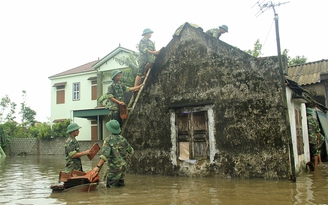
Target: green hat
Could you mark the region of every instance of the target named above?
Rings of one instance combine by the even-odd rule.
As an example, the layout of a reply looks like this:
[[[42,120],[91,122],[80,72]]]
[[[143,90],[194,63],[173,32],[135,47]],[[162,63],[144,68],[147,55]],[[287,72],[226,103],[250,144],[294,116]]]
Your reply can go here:
[[[106,123],[106,126],[108,130],[115,134],[119,134],[121,131],[120,125],[118,121],[116,120],[110,120],[110,121]]]
[[[228,26],[226,25],[222,25],[218,27],[221,28],[225,30],[227,33],[228,31]]]
[[[112,73],[112,81],[116,75],[122,73],[122,71],[116,70],[115,69]]]
[[[67,128],[67,132],[65,133],[69,133],[72,132],[81,128],[78,124],[74,123],[70,123],[72,124],[69,124]]]
[[[153,33],[153,31],[151,29],[147,28],[143,30],[142,36],[143,36],[148,33]]]
[[[309,114],[313,116],[314,114],[314,112],[312,108],[307,107],[306,110],[307,114]]]

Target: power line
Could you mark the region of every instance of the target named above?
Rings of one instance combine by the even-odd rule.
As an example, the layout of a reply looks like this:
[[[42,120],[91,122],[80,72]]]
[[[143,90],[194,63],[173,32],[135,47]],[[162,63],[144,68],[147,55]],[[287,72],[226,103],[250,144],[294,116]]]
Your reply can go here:
[[[274,21],[272,21],[271,25],[268,32],[264,42],[263,41],[263,45],[262,47],[263,49],[265,45],[271,31],[272,26]]]

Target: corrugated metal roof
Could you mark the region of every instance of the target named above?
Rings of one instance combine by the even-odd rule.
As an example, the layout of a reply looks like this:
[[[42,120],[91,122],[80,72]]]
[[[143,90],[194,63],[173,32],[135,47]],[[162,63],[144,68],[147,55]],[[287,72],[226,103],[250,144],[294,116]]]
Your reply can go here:
[[[301,86],[304,85],[315,84],[321,82],[321,77],[320,79],[321,74],[327,74],[328,72],[328,59],[323,59],[323,60],[301,64],[293,66],[289,66],[288,69],[288,78],[296,82]]]
[[[86,72],[90,71],[94,71],[95,70],[91,67],[95,64],[100,60],[96,60],[85,64],[71,69],[54,75],[49,77],[50,78],[62,76],[73,74]]]

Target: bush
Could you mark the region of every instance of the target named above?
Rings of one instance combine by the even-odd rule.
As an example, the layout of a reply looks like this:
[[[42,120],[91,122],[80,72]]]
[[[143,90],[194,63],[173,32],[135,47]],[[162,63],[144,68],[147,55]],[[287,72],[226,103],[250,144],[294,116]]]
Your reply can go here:
[[[56,138],[57,137],[66,137],[67,135],[66,130],[67,132],[67,128],[70,123],[70,119],[66,119],[65,121],[59,122],[52,125],[52,137]]]
[[[51,126],[44,122],[45,123],[36,123],[35,126],[31,126],[29,129],[29,137],[31,137],[41,139],[51,139],[52,135],[51,128]]]
[[[19,133],[20,127],[17,123],[13,121],[10,121],[3,124],[0,124],[0,144],[5,153],[6,152],[8,151],[7,148],[11,143],[11,138],[12,138],[17,135],[18,131]]]

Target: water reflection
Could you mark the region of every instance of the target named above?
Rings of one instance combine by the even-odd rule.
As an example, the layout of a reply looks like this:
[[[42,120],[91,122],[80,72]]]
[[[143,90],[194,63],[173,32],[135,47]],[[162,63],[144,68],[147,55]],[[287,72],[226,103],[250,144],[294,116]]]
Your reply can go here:
[[[327,182],[328,170],[328,164],[319,165],[319,169],[312,173],[305,173],[297,179],[296,184],[286,180],[280,181],[270,181],[259,179],[246,180],[242,179],[196,178],[182,177],[175,177],[127,174],[125,187],[114,189],[107,189],[102,181],[96,191],[87,193],[75,192],[51,193],[50,185],[57,184],[58,180],[58,173],[63,170],[64,162],[64,156],[31,156],[23,157],[17,156],[0,159],[0,204],[101,204],[117,204],[132,205],[141,204],[172,205],[207,204],[262,204],[327,204],[328,200],[327,193],[328,187]],[[83,158],[83,166],[85,171],[88,171],[97,164],[97,156],[93,161]],[[104,176],[104,169],[99,175]]]

